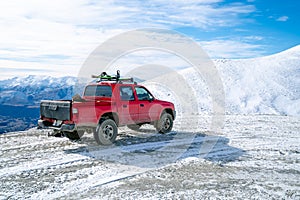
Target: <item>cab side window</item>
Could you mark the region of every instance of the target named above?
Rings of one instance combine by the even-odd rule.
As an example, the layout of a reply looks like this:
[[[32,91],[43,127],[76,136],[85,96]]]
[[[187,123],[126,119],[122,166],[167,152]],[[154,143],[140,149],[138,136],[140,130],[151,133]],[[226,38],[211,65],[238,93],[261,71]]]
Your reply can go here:
[[[145,88],[141,87],[137,87],[135,88],[136,92],[137,96],[138,96],[138,100],[152,100],[153,98],[153,97]]]
[[[124,86],[120,87],[120,94],[121,100],[128,101],[130,101],[134,100],[134,95],[132,87],[128,86]]]

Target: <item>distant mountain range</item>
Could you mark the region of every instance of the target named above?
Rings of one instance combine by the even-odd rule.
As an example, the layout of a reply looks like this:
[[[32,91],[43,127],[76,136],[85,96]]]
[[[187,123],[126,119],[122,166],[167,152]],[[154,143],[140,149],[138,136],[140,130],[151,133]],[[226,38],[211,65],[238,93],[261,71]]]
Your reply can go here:
[[[70,99],[74,92],[74,86],[76,82],[76,77],[66,77],[58,78],[46,76],[47,77],[36,76],[30,75],[26,77],[16,77],[8,80],[0,81],[0,104],[7,105],[38,105],[41,99]]]
[[[77,91],[73,85],[76,85],[77,77],[66,77],[60,78],[40,76],[33,76],[31,75],[26,77],[16,77],[11,79],[5,80],[0,81],[0,134],[7,132],[24,130],[28,128],[36,126],[39,115],[39,104],[42,99],[71,99],[73,95],[82,91]],[[81,88],[83,89],[83,85]]]
[[[292,115],[300,116],[300,46],[295,47],[274,55],[264,57],[249,59],[241,59],[235,60],[223,59],[213,60],[219,72],[224,85],[226,108],[226,113],[237,114],[269,114]],[[73,95],[77,93],[81,94],[84,86],[77,87],[74,89],[77,79],[76,77],[64,77],[60,78],[43,76],[30,76],[24,77],[17,77],[10,79],[0,81],[0,133],[9,131],[20,130],[34,126],[39,116],[39,102],[43,99],[71,99]],[[186,69],[179,72],[185,77],[190,77],[186,80],[195,87],[196,94],[199,99],[200,111],[210,111],[210,101],[208,91],[203,80],[195,75],[191,69]],[[155,93],[159,94],[161,92],[157,91]]]

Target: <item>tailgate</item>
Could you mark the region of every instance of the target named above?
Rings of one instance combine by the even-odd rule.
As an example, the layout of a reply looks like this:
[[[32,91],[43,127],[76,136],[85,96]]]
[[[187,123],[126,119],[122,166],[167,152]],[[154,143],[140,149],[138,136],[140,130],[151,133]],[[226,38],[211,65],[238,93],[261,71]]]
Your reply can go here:
[[[60,120],[71,120],[71,113],[72,101],[70,100],[42,100],[40,104],[40,113],[41,117],[43,117]]]

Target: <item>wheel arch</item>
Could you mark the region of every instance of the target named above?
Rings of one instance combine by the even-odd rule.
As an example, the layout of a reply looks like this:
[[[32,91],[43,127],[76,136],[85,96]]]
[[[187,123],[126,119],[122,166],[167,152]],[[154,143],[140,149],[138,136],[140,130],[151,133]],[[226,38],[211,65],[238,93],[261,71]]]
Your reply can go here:
[[[171,115],[174,121],[175,117],[175,115],[174,111],[170,108],[166,108],[162,111],[161,115],[164,115],[162,114],[167,113]]]
[[[117,113],[113,112],[109,112],[102,114],[99,120],[98,121],[99,124],[105,120],[106,119],[112,119],[114,122],[115,120],[115,122],[118,127],[119,123],[119,118]]]

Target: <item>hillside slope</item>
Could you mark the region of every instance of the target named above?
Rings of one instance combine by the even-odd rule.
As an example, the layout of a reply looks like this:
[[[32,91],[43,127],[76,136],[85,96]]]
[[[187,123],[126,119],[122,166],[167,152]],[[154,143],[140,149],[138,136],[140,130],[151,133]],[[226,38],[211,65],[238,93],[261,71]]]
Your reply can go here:
[[[224,83],[227,109],[234,113],[238,112],[247,114],[250,113],[277,113],[287,115],[300,115],[300,45],[293,48],[275,55],[253,59],[235,60],[219,60],[215,61],[216,65],[219,70]]]

